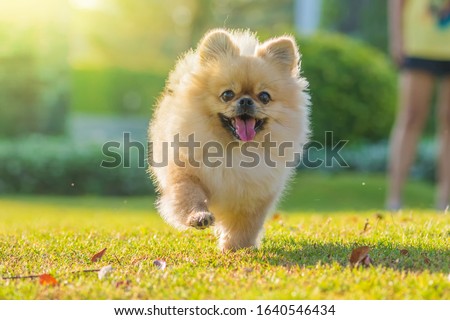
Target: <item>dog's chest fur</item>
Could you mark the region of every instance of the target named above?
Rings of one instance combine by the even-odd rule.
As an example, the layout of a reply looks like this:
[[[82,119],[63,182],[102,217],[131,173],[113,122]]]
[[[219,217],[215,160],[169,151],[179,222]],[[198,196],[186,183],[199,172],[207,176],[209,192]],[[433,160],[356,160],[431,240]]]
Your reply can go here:
[[[208,191],[209,195],[209,206],[214,214],[219,215],[223,215],[247,213],[256,213],[260,207],[272,202],[276,199],[291,175],[292,169],[279,165],[275,167],[270,167],[264,162],[261,149],[259,152],[260,160],[257,165],[250,167],[245,167],[241,165],[244,163],[249,163],[249,158],[240,154],[233,156],[232,167],[225,164],[215,168],[202,166],[198,169],[198,176]]]

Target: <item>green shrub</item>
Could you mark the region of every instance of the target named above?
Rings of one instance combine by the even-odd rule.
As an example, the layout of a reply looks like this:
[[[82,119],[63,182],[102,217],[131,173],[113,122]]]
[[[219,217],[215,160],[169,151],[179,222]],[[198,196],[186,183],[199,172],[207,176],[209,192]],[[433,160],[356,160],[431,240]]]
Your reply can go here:
[[[73,99],[72,102],[72,109],[77,112],[100,114],[119,114],[132,115],[147,114],[156,100],[163,88],[165,83],[165,75],[162,75],[145,72],[134,71],[118,68],[111,68],[109,69],[74,69],[71,74]]]
[[[388,152],[388,145],[385,141],[379,143],[373,144],[347,150],[343,152],[343,157],[347,160],[351,170],[362,172],[386,172],[387,168]],[[437,147],[435,141],[431,140],[424,140],[419,144],[416,158],[410,172],[410,176],[417,179],[433,182],[436,180],[436,163]]]
[[[35,71],[36,67],[34,58],[30,55],[22,55],[18,56],[6,56],[0,57],[0,92],[0,136],[17,136],[38,131],[39,127],[39,93],[38,78]]]
[[[138,167],[137,154],[131,153],[130,168],[119,167],[115,168],[100,167],[103,160],[109,160],[102,152],[102,145],[88,145],[74,144],[71,140],[44,137],[40,136],[32,136],[28,138],[0,142],[0,193],[49,194],[63,194],[130,195],[149,194],[154,191],[145,168]]]
[[[340,35],[331,35],[319,34],[314,36],[300,39],[299,42],[302,55],[302,66],[303,74],[309,81],[312,100],[312,121],[313,139],[323,142],[325,132],[331,130],[334,134],[334,140],[348,140],[352,143],[381,140],[387,137],[392,124],[396,107],[396,75],[387,59],[384,55],[362,43]]]
[[[56,33],[47,33],[44,23],[36,25],[31,21],[27,21],[31,24],[27,27],[0,22],[0,41],[1,45],[0,57],[0,138],[25,136],[36,132],[55,135],[64,133],[66,126],[66,118],[68,113],[69,97],[67,52],[68,48],[68,38],[64,30],[60,30]],[[41,34],[45,34],[45,42],[41,38]]]

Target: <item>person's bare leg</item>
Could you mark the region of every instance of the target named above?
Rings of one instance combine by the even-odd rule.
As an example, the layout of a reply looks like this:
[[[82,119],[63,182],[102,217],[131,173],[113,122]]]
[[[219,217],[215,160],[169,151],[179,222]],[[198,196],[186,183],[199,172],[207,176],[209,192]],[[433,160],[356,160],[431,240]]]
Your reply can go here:
[[[410,168],[414,159],[419,138],[427,118],[431,100],[435,80],[434,76],[426,72],[413,70],[402,71],[400,76],[399,91],[400,89],[399,102],[399,107],[397,117],[391,135],[390,145],[388,189],[387,202],[387,208],[391,210],[398,210],[401,206],[401,200],[403,187],[409,173]]]
[[[438,186],[436,204],[438,210],[445,210],[449,204],[450,192],[450,77],[445,77],[442,81],[440,89],[438,104],[438,122],[439,148],[439,152],[437,176]]]

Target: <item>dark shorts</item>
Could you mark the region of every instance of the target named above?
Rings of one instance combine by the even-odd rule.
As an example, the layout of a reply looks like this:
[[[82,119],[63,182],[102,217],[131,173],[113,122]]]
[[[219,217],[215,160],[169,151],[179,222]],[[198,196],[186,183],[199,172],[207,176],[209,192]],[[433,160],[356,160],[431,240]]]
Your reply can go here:
[[[402,65],[402,69],[413,70],[420,70],[428,72],[436,76],[450,76],[450,60],[432,60],[413,57],[406,57]]]

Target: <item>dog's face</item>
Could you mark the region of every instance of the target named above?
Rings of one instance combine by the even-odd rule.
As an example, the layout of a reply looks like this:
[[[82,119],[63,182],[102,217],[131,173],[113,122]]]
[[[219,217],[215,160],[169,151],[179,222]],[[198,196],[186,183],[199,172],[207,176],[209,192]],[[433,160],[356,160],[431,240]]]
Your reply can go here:
[[[244,141],[262,140],[263,133],[272,131],[274,122],[281,126],[287,125],[290,114],[298,104],[299,95],[298,76],[298,67],[299,55],[294,40],[289,37],[276,38],[259,45],[252,54],[241,54],[239,47],[234,43],[231,35],[223,31],[213,31],[202,40],[198,49],[199,63],[190,94],[195,100],[194,104],[199,111],[208,117],[211,130],[228,140],[239,140]]]

